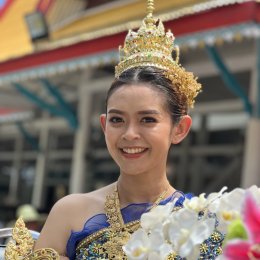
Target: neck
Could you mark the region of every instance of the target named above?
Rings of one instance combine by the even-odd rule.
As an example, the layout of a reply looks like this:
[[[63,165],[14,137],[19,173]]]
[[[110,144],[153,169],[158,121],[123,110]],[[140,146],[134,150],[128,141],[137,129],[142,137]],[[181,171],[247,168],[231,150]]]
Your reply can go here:
[[[153,203],[157,200],[160,195],[164,195],[162,199],[166,198],[176,190],[169,184],[168,180],[165,173],[162,177],[158,176],[156,179],[153,175],[153,179],[146,178],[142,178],[148,176],[132,176],[121,174],[119,178],[117,183],[121,206],[125,206],[131,203],[144,203],[148,202]]]

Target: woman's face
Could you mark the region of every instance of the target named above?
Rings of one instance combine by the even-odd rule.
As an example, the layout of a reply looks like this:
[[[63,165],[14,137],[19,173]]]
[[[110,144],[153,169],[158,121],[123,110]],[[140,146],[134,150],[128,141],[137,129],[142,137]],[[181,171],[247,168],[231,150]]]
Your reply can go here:
[[[109,97],[107,108],[107,115],[101,115],[101,123],[103,128],[108,149],[112,157],[119,166],[121,171],[128,174],[135,175],[146,172],[153,169],[164,170],[170,145],[175,142],[175,127],[172,122],[170,115],[165,108],[165,98],[161,93],[146,85],[127,85],[119,88]]]

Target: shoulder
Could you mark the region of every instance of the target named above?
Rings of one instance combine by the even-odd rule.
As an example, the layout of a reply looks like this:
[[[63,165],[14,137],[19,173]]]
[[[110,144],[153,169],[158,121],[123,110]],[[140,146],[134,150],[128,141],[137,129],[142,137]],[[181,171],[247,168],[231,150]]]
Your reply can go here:
[[[73,194],[66,196],[55,203],[49,214],[45,224],[43,228],[39,239],[36,244],[36,249],[39,248],[50,247],[56,249],[60,253],[66,252],[66,245],[72,231],[81,231],[86,221],[91,217],[99,213],[103,213],[105,199],[107,194],[111,191],[111,185],[105,187],[95,191],[89,193],[83,194]]]
[[[85,194],[72,194],[64,197],[56,202],[52,208],[48,216],[48,221],[50,221],[54,219],[59,219],[62,215],[62,222],[64,222],[68,221],[67,225],[69,225],[69,221],[71,216],[77,213],[76,211],[85,203],[86,203],[86,198]]]
[[[55,203],[51,210],[50,214],[61,214],[68,211],[72,211],[78,208],[84,204],[88,202],[86,201],[89,200],[87,194],[71,194],[62,198]]]
[[[81,230],[86,220],[96,214],[104,212],[103,211],[105,198],[98,191],[94,191],[89,193],[83,194],[74,194],[68,195],[56,202],[51,210],[48,218],[50,221],[57,222],[61,225],[65,225],[69,231],[73,230],[76,231]]]
[[[52,248],[56,250],[60,254],[66,254],[66,244],[71,232],[72,227],[76,216],[77,216],[77,208],[79,208],[79,205],[82,204],[84,194],[72,194],[74,195],[69,195],[61,199],[55,203],[50,212],[41,232],[39,238],[36,242],[35,249],[42,248]]]
[[[69,211],[69,212],[74,213],[80,210],[81,212],[88,211],[92,209],[99,208],[99,206],[103,206],[107,195],[113,190],[114,184],[111,184],[91,192],[82,194],[71,194],[64,197],[58,201],[56,203],[53,207],[50,214],[62,214]]]
[[[61,225],[65,225],[69,231],[74,230],[81,230],[86,220],[96,214],[104,212],[104,205],[107,194],[109,194],[113,185],[109,185],[102,188],[88,193],[82,194],[71,194],[64,197],[55,203],[48,217],[48,221],[53,222],[57,222]]]

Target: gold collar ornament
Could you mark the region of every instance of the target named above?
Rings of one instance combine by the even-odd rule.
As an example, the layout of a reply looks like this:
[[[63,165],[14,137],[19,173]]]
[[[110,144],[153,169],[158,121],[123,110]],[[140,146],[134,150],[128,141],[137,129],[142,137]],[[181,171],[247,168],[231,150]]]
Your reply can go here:
[[[117,184],[114,191],[111,194],[107,195],[104,208],[107,218],[107,220],[110,225],[109,230],[107,234],[108,239],[106,243],[104,243],[102,247],[102,251],[106,252],[108,259],[126,260],[127,258],[124,253],[122,247],[127,243],[130,238],[131,234],[135,231],[140,227],[140,221],[138,220],[132,222],[128,224],[125,224],[122,216],[121,211],[118,191]],[[170,188],[170,184],[167,189],[163,191],[149,209],[150,210],[158,206],[160,202],[164,199]]]
[[[34,241],[30,232],[26,227],[24,222],[22,218],[20,216],[16,222],[12,232],[12,240],[9,241],[6,248],[5,253],[5,260],[58,260],[60,259],[59,255],[54,249],[48,248],[39,249],[35,251],[33,251],[34,245]]]
[[[173,34],[170,30],[166,32],[163,24],[160,20],[153,17],[154,4],[153,0],[147,0],[147,15],[144,19],[141,26],[137,32],[130,30],[129,31],[125,39],[124,47],[119,47],[120,62],[115,68],[115,77],[118,78],[125,71],[131,68],[143,66],[152,66],[164,70],[164,74],[172,83],[178,94],[184,97],[187,103],[188,107],[193,107],[195,97],[197,96],[201,89],[201,84],[197,82],[197,78],[194,77],[193,73],[185,71],[185,70],[179,63],[179,47],[173,43],[175,38]],[[174,59],[172,55],[175,51],[176,58]]]

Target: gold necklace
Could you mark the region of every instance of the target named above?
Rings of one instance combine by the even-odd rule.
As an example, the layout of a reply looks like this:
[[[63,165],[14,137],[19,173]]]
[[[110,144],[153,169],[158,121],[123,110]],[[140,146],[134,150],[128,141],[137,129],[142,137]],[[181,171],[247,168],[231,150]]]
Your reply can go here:
[[[149,209],[149,211],[153,209],[154,208],[159,205],[159,204],[165,197],[165,196],[168,192],[171,186],[169,184],[167,188],[167,189],[164,190],[159,196],[152,204]],[[117,195],[119,204],[120,206],[119,197],[118,190],[118,186],[116,185],[114,192],[117,192]]]
[[[140,220],[134,221],[129,226],[129,223],[125,226],[121,211],[119,197],[117,185],[111,194],[107,195],[105,203],[105,211],[107,218],[108,223],[110,224],[109,229],[107,233],[107,241],[102,246],[108,257],[108,259],[119,259],[123,260],[127,259],[122,249],[122,248],[128,241],[132,233],[137,230],[140,226]],[[157,206],[164,198],[170,188],[170,184],[167,189],[161,193],[152,205],[149,210],[151,210]]]
[[[150,211],[154,208],[159,205],[159,204],[165,197],[169,190],[171,186],[169,185],[168,184],[168,188],[162,192],[152,205],[149,210]]]

